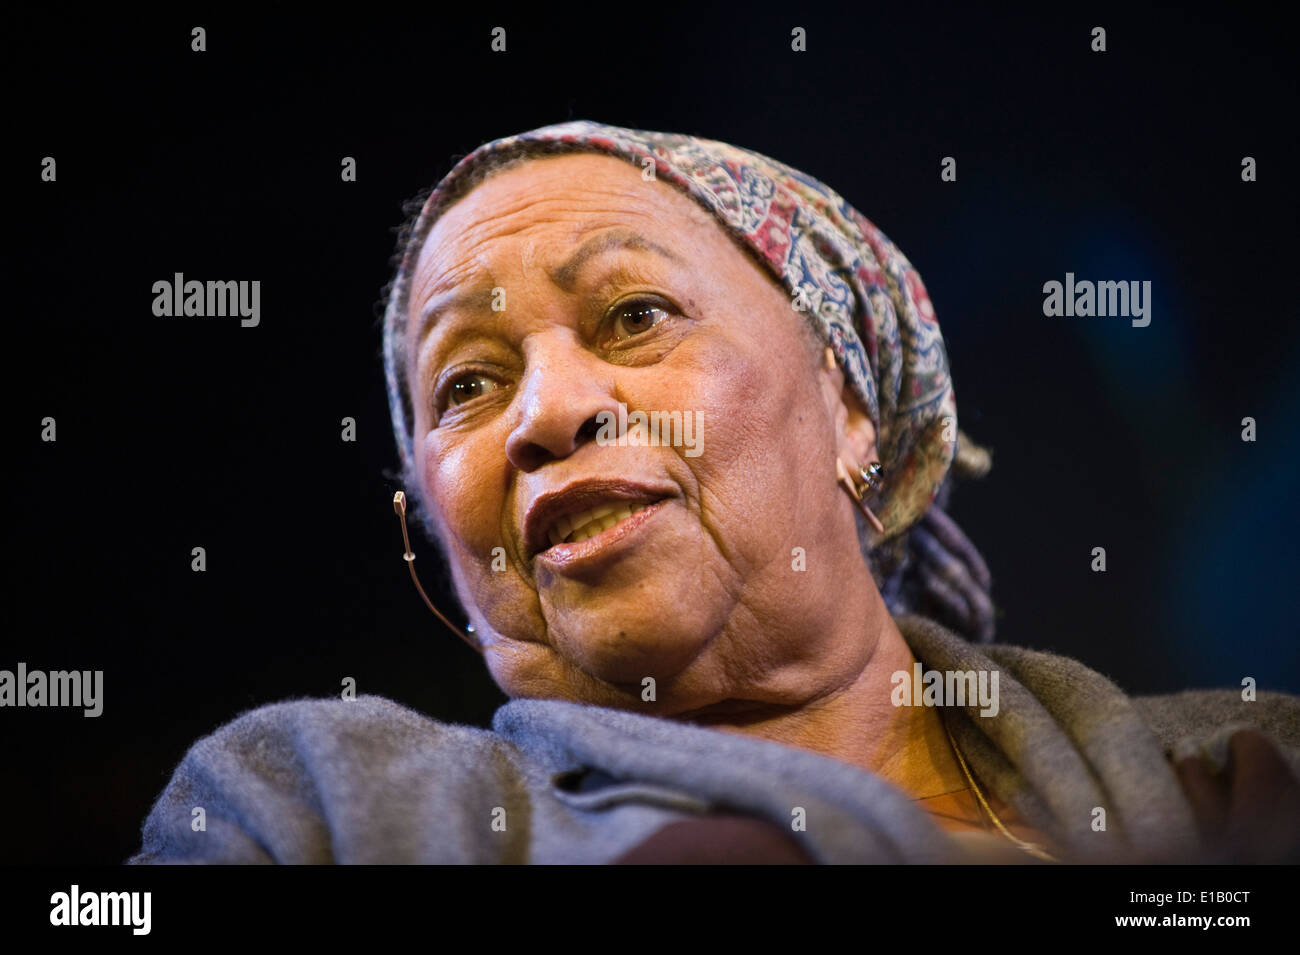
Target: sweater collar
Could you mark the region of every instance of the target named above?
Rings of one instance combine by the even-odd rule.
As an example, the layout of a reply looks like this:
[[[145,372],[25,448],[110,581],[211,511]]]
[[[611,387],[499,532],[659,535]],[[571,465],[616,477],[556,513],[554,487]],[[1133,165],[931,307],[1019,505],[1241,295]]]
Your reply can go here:
[[[979,700],[943,707],[945,722],[979,782],[1081,860],[1123,857],[1131,853],[1156,853],[1197,840],[1192,813],[1157,740],[1125,694],[1107,679],[1072,658],[1010,646],[972,644],[936,622],[917,615],[903,615],[894,619],[924,671],[997,674],[997,715],[982,715]],[[787,826],[796,806],[821,824],[807,826],[806,841],[818,861],[952,861],[953,844],[903,792],[871,773],[823,755],[774,742],[630,712],[557,700],[517,699],[497,709],[492,728],[556,775],[587,766],[634,785],[638,781],[660,793],[666,786],[717,805],[748,811]]]

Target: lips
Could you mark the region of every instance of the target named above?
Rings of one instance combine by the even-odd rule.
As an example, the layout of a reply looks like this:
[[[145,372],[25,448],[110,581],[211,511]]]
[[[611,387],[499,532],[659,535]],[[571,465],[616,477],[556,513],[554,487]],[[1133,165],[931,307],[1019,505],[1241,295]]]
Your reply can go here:
[[[524,521],[524,535],[528,559],[555,545],[580,542],[611,528],[652,504],[672,495],[673,490],[646,484],[622,480],[595,479],[575,482],[557,490],[539,495],[527,510]]]
[[[639,502],[631,503],[622,500],[598,505],[594,508],[569,516],[560,517],[547,531],[548,539],[552,545],[580,542],[614,526],[619,522],[644,508],[647,504]]]

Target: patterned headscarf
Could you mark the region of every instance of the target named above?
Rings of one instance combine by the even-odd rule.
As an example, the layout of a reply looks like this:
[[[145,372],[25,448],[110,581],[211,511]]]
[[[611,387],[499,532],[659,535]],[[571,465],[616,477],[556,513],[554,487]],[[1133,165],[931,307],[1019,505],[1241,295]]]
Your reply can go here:
[[[413,474],[413,416],[407,372],[406,327],[410,279],[426,236],[439,215],[481,179],[483,169],[515,158],[578,152],[604,153],[622,158],[686,193],[716,218],[787,289],[794,309],[803,313],[829,345],[874,424],[887,487],[872,507],[886,529],[871,553],[872,571],[895,612],[913,609],[898,576],[909,562],[906,532],[929,512],[944,485],[958,443],[955,396],[944,345],[931,302],[919,275],[898,248],[866,218],[826,185],[773,159],[725,143],[689,136],[635,130],[576,120],[488,142],[463,158],[430,194],[399,240],[400,265],[388,291],[384,354],[392,419],[406,474]],[[957,590],[946,598],[965,607],[966,626],[978,640],[992,636],[992,608],[987,599],[987,568],[950,518],[942,514],[943,526],[914,537],[912,553],[928,561],[936,589]],[[936,530],[970,555],[956,555],[953,545],[933,547]]]

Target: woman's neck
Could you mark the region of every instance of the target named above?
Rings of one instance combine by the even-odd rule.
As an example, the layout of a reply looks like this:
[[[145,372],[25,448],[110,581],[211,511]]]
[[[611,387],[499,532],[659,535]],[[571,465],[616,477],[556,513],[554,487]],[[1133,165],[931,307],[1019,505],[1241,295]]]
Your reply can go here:
[[[759,737],[812,751],[846,762],[880,776],[913,798],[921,799],[966,788],[966,778],[956,759],[937,709],[925,706],[895,706],[891,701],[894,673],[901,671],[911,674],[915,657],[881,600],[875,615],[874,651],[852,683],[798,707],[784,707],[769,714],[750,712],[741,720],[732,720],[720,713],[701,721],[717,729]]]

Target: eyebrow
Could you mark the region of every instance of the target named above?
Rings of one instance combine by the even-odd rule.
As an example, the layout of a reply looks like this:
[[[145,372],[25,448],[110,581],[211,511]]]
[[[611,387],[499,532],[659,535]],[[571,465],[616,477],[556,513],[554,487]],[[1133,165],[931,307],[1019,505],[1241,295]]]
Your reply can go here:
[[[553,283],[567,292],[571,292],[581,269],[590,260],[609,251],[621,248],[636,251],[652,252],[679,264],[685,264],[679,255],[629,229],[611,229],[593,236],[584,242],[565,263],[548,273]]]
[[[685,264],[684,259],[676,253],[629,229],[617,228],[604,231],[587,239],[565,262],[547,273],[553,283],[566,292],[571,292],[582,269],[589,261],[610,251],[621,249],[654,253],[677,264]],[[430,300],[421,310],[416,342],[420,344],[442,316],[449,311],[460,309],[483,312],[491,308],[494,296],[492,289],[480,288],[458,293],[445,293]]]

